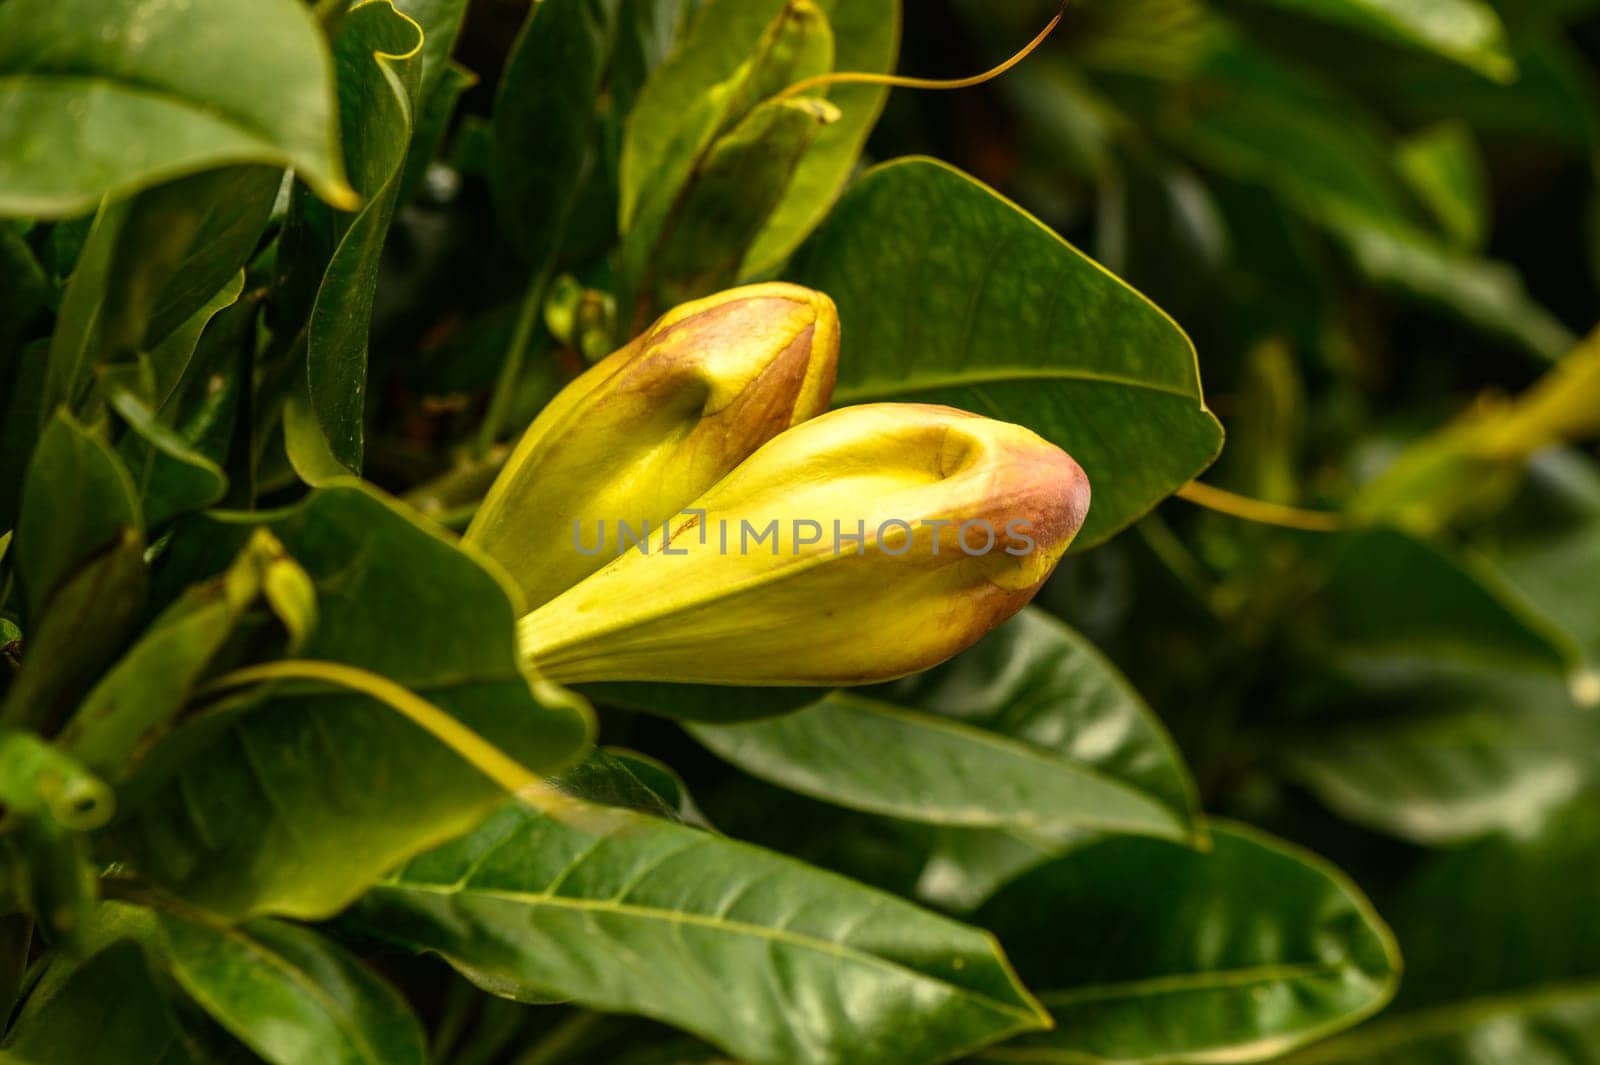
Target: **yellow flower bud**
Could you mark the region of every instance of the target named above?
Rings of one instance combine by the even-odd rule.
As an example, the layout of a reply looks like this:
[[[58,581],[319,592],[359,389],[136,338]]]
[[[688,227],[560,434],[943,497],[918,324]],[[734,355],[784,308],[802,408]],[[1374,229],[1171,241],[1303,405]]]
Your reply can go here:
[[[560,682],[623,680],[770,685],[868,683],[928,668],[961,651],[1026,604],[1052,571],[1087,515],[1088,479],[1072,457],[1026,429],[938,405],[876,404],[844,408],[803,423],[772,440],[684,510],[670,527],[670,538],[613,557],[606,567],[521,620],[518,640],[541,674]]]
[[[522,588],[530,605],[542,603],[604,565],[608,558],[574,550],[576,522],[602,520],[655,530],[773,436],[825,410],[831,399],[839,340],[838,313],[827,295],[791,284],[769,283],[736,288],[674,308],[629,344],[607,357],[565,388],[530,425],[465,533],[465,539],[501,563]]]

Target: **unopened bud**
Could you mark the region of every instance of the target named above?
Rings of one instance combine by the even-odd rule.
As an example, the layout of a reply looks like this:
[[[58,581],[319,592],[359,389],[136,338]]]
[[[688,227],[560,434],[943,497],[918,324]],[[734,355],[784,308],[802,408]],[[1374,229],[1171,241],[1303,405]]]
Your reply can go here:
[[[540,604],[606,564],[607,557],[574,550],[576,526],[599,520],[628,523],[631,529],[657,528],[773,436],[825,410],[831,399],[839,340],[837,312],[827,295],[794,285],[769,283],[734,289],[672,309],[633,342],[602,360],[556,396],[529,427],[468,528],[464,539],[497,560],[520,585],[530,606]]]
[[[881,681],[933,666],[965,648],[1028,603],[1058,562],[1087,515],[1088,480],[1072,457],[1024,428],[941,406],[876,404],[845,408],[803,423],[772,440],[682,512],[665,542],[646,553],[631,550],[520,621],[518,641],[543,675],[560,682],[627,680],[758,685],[847,684]]]

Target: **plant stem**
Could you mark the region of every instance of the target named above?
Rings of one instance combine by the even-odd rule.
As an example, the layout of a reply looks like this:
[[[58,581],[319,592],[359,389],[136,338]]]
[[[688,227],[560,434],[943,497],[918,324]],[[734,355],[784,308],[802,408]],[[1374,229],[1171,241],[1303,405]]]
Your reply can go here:
[[[544,294],[551,270],[548,262],[535,272],[524,295],[505,359],[493,389],[476,442],[476,453],[481,456],[488,454],[497,441],[513,400],[527,354],[540,321]]]
[[[1192,480],[1177,491],[1179,497],[1210,510],[1258,523],[1313,532],[1334,532],[1346,527],[1341,515],[1332,512],[1307,510],[1246,497]]]

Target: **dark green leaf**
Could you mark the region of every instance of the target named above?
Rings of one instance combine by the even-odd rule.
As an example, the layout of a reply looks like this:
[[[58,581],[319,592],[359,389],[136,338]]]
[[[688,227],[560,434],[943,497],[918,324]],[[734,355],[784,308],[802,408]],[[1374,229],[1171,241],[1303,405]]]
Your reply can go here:
[[[593,164],[595,110],[617,27],[617,0],[554,0],[534,6],[515,42],[497,93],[493,122],[492,186],[499,215],[508,225],[510,238],[536,271],[549,271],[559,248],[567,220]]]
[[[395,944],[439,953],[475,982],[504,996],[535,1000],[559,993],[596,1008],[646,1014],[694,1032],[752,1063],[855,1059],[890,1065],[939,1061],[1042,1022],[1033,1001],[1015,981],[987,935],[840,878],[759,849],[626,811],[584,807],[551,818],[515,804],[504,808],[470,836],[419,858],[368,895],[352,913],[358,926]]]
[[[1454,558],[1440,548],[1394,530],[1374,529],[1342,536],[1334,548],[1336,560],[1326,592],[1325,613],[1330,636],[1350,653],[1366,656],[1425,657],[1443,652],[1467,652],[1485,662],[1563,673],[1578,655],[1570,639],[1522,601],[1490,567],[1469,558]]]
[[[1071,453],[1088,474],[1095,496],[1077,543],[1087,547],[1105,540],[1206,467],[1221,447],[1221,429],[1203,403],[1194,349],[1182,331],[1154,305],[1006,200],[965,175],[933,160],[909,159],[883,165],[862,178],[840,202],[806,255],[797,279],[828,293],[838,303],[843,340],[835,398],[840,403],[897,400],[944,403],[1025,425]]]

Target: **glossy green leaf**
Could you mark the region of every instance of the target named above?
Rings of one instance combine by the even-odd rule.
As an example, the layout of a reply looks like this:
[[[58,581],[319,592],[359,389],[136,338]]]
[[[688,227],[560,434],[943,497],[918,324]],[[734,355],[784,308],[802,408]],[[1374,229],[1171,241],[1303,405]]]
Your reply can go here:
[[[1221,448],[1221,428],[1204,405],[1194,349],[1180,328],[1158,308],[1012,204],[972,179],[934,160],[908,159],[883,165],[865,175],[840,202],[805,254],[796,279],[829,293],[839,306],[843,341],[834,399],[840,403],[898,400],[943,403],[1027,426],[1069,452],[1087,472],[1095,495],[1077,545],[1089,547],[1106,539],[1205,468]]]
[[[339,75],[341,124],[351,181],[365,201],[356,216],[344,223],[312,305],[307,338],[307,382],[311,410],[334,458],[347,471],[360,472],[363,449],[363,421],[367,383],[367,346],[381,254],[403,177],[403,166],[414,125],[418,86],[421,75],[423,39],[420,27],[385,0],[367,0],[351,9],[333,45]],[[322,481],[308,461],[301,473]]]
[[[0,214],[63,218],[91,210],[104,194],[123,194],[203,169],[248,163],[294,168],[328,201],[350,207],[356,198],[344,180],[334,125],[332,68],[322,35],[308,7],[296,0],[212,0],[197,6],[151,3],[147,0],[9,0],[0,10]]]
[[[1516,66],[1510,55],[1505,30],[1494,7],[1485,0],[1261,0],[1296,12],[1357,28],[1385,38],[1418,47],[1460,63],[1498,82],[1512,81],[1516,74]]]
[[[422,1029],[401,997],[355,958],[313,930],[266,918],[235,927],[170,913],[117,905],[108,906],[100,919],[144,944],[180,987],[218,1023],[272,1065],[422,1065],[426,1058]]]
[[[682,797],[674,796],[671,801],[650,784],[659,784],[659,777],[653,775],[649,784],[642,776],[638,763],[623,758],[606,748],[596,748],[581,762],[570,768],[553,782],[562,792],[592,803],[629,809],[667,820],[682,822]]]
[[[146,876],[210,911],[232,916],[271,913],[320,918],[342,907],[385,871],[418,851],[469,829],[504,798],[501,788],[420,727],[360,693],[298,683],[255,690],[189,722],[156,748],[129,784],[112,844]],[[581,710],[540,705],[518,666],[512,602],[500,580],[432,528],[370,489],[351,484],[326,487],[297,508],[256,518],[245,515],[208,516],[175,540],[164,566],[184,584],[223,572],[259,525],[271,532],[316,584],[318,624],[298,651],[302,658],[346,664],[392,680],[432,703],[534,772],[556,772],[586,747],[590,724]]]
[[[1361,893],[1325,861],[1243,826],[1212,825],[1212,850],[1199,852],[1156,840],[1121,837],[1092,844],[1020,878],[984,906],[977,919],[995,932],[1055,1020],[1055,1030],[1025,1037],[985,1054],[988,1060],[1073,1064],[1097,1061],[1165,1063],[1264,1060],[1355,1023],[1380,1009],[1394,993],[1400,960],[1388,931]]]
[[[834,693],[795,713],[732,726],[690,726],[691,734],[718,755],[758,777],[821,800],[898,818],[955,828],[981,828],[1064,842],[1085,831],[1130,832],[1182,840],[1190,838],[1195,814],[1194,790],[1168,737],[1134,692],[1084,640],[1041,611],[1027,610],[947,665],[893,684]]]
[[[351,914],[360,929],[412,950],[438,952],[477,984],[502,995],[530,1000],[563,994],[591,1007],[650,1015],[700,1035],[754,1065],[810,1060],[868,1060],[888,1065],[941,1061],[1011,1033],[1040,1026],[1042,1018],[986,935],[883,894],[760,849],[619,809],[571,809],[559,821],[514,804],[504,808],[468,837],[418,858],[366,896]]]
[[[830,86],[824,95],[839,110],[839,119],[820,130],[790,179],[784,197],[746,253],[740,276],[755,276],[779,266],[825,217],[843,190],[884,105],[888,92],[883,88],[862,84]],[[873,73],[893,71],[898,53],[901,14],[899,0],[818,0],[827,13],[835,35],[835,70]]]

